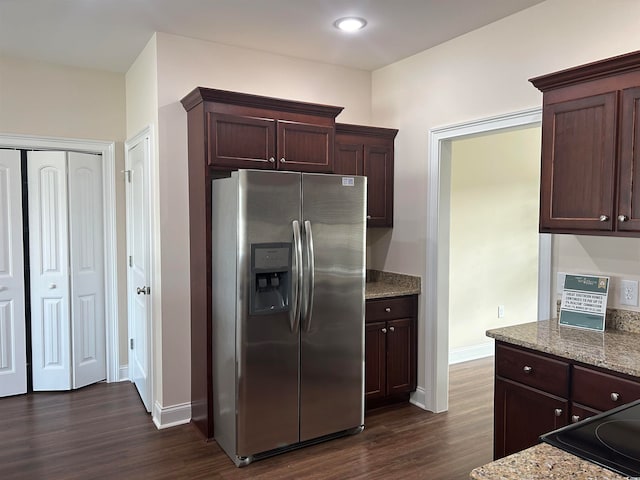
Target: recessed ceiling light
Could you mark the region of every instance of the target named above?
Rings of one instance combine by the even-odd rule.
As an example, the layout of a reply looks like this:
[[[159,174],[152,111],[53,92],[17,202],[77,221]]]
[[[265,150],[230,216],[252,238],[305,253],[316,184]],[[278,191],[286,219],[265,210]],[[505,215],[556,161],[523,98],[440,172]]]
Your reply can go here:
[[[365,19],[357,17],[344,17],[339,19],[334,22],[334,26],[339,29],[346,32],[354,32],[360,30],[365,27],[367,23]]]

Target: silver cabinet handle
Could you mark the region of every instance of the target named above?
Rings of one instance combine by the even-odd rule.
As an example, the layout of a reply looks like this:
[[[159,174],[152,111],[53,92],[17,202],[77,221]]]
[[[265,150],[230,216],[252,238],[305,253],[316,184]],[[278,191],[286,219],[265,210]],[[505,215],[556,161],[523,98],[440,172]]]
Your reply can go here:
[[[387,333],[387,329],[386,328],[382,328],[381,330],[383,334],[386,334]]]
[[[395,330],[395,327],[391,326],[390,328],[389,326],[389,330],[392,332],[396,331]]]
[[[562,416],[563,412],[563,410],[559,408],[558,408],[556,409],[555,409],[554,413],[556,417],[558,417]]]
[[[385,312],[389,313],[391,312],[391,308],[390,307],[386,307],[385,310]]]
[[[530,366],[524,366],[523,369],[524,373],[529,374],[533,372],[533,368]]]
[[[369,219],[371,219],[371,215],[367,215],[366,217],[367,221]]]
[[[576,423],[580,421],[580,416],[576,415],[572,415],[571,420],[572,423]]]
[[[621,222],[626,222],[628,219],[629,218],[625,215],[619,215],[618,217],[618,221]]]
[[[150,287],[142,286],[144,287],[137,287],[136,291],[138,295],[143,294],[145,295],[150,294]]]
[[[612,392],[610,396],[611,400],[615,402],[619,401],[620,397],[620,395],[618,393],[614,392]]]
[[[269,163],[275,163],[275,158],[273,157],[271,157],[268,159]]]
[[[283,156],[280,160],[281,163],[286,163],[286,160]]]
[[[600,215],[599,220],[601,222],[605,222],[609,220],[609,216],[607,215]]]

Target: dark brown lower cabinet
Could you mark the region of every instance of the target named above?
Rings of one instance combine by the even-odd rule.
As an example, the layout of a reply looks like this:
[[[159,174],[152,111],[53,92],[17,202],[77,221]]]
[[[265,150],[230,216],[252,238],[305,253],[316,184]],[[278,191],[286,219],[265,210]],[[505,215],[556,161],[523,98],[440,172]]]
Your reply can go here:
[[[366,301],[365,336],[365,396],[367,409],[398,402],[408,401],[410,392],[415,391],[417,380],[417,337],[416,333],[417,313],[417,295],[371,300]]]
[[[495,372],[494,425],[494,460],[530,447],[539,443],[539,436],[568,424],[573,423],[640,398],[640,379],[619,373],[574,362],[567,359],[496,341]]]
[[[568,400],[547,393],[506,379],[496,378],[495,383],[495,409],[500,415],[496,414],[494,421],[495,428],[494,435],[494,458],[500,458],[527,448],[538,443],[538,439],[541,434],[562,427],[568,423],[569,404]]]

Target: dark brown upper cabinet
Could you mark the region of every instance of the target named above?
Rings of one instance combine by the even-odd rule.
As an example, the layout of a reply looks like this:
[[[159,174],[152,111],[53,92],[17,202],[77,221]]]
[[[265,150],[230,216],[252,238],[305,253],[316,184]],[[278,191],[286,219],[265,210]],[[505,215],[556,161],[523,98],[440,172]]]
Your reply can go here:
[[[332,173],[334,166],[335,117],[342,111],[342,107],[306,103],[198,87],[181,101],[188,113],[189,136],[201,135],[207,165],[216,170],[230,170],[242,168],[287,170],[294,171]]]
[[[394,138],[399,130],[337,123],[336,129],[334,172],[347,175],[363,175],[367,177],[368,190],[367,199],[367,227],[393,227],[394,160]]]
[[[529,80],[543,92],[540,232],[603,235],[636,236],[640,233],[640,156],[637,145],[640,134],[640,51],[627,54]]]

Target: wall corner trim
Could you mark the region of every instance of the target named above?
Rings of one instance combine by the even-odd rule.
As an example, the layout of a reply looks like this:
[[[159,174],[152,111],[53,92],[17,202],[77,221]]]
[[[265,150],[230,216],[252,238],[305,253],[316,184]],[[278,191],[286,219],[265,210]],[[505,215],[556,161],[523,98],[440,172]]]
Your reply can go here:
[[[191,402],[164,407],[160,403],[156,401],[153,408],[153,421],[158,429],[163,429],[185,424],[189,423],[191,419]]]

